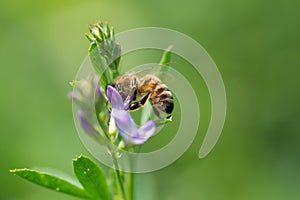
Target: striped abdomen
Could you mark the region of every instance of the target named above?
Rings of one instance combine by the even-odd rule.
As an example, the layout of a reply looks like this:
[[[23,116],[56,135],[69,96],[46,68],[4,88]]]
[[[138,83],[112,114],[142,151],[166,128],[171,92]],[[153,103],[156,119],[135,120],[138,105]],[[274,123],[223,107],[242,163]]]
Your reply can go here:
[[[153,106],[155,112],[158,114],[157,111],[159,110],[164,112],[168,114],[172,113],[174,107],[174,103],[172,94],[166,85],[161,82],[158,78],[152,75],[148,75],[144,77],[143,76],[140,86],[138,90],[138,93],[142,96],[143,96],[149,93],[149,100]]]

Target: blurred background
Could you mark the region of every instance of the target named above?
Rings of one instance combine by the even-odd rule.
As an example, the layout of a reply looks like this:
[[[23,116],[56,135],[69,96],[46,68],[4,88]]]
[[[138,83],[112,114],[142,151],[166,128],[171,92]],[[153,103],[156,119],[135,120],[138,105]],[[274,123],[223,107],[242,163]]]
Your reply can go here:
[[[224,200],[257,199],[299,199],[300,172],[300,133],[299,48],[300,22],[299,1],[270,0],[236,1],[170,1],[99,1],[91,0],[87,1],[71,0],[60,1],[12,0],[5,0],[0,2],[0,55],[1,62],[0,85],[1,92],[0,105],[0,136],[1,140],[0,189],[0,199],[11,200],[19,199],[28,200],[52,199],[63,200],[71,200],[76,198],[48,190],[27,182],[8,173],[8,169],[27,167],[43,167],[54,168],[72,175],[71,159],[82,153],[89,155],[81,143],[75,129],[71,109],[71,104],[66,95],[71,88],[68,82],[74,79],[79,66],[87,54],[89,44],[84,35],[87,30],[87,25],[101,19],[113,25],[117,32],[144,26],[157,26],[177,30],[195,39],[207,50],[218,66],[225,84],[228,102],[227,117],[223,133],[215,148],[206,158],[199,160],[197,155],[208,124],[210,113],[209,97],[201,77],[191,77],[191,84],[197,89],[201,110],[200,130],[193,144],[181,158],[168,167],[153,173],[138,175],[138,192],[147,195],[149,199],[175,200],[184,199]],[[193,70],[189,69],[185,71],[187,77],[193,75]]]

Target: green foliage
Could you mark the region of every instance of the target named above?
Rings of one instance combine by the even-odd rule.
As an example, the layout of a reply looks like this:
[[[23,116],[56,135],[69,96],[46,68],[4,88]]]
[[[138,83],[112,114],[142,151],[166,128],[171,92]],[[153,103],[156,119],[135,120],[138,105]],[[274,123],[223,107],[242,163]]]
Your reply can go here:
[[[80,156],[73,161],[73,166],[74,172],[76,176],[83,188],[81,188],[57,176],[29,169],[20,169],[10,170],[10,172],[15,174],[29,181],[52,190],[75,196],[80,198],[94,200],[110,200],[110,193],[109,193],[105,177],[99,167],[92,161],[88,157]]]
[[[92,200],[110,200],[113,196],[110,192],[107,185],[106,179],[100,168],[91,160],[88,157],[80,156],[73,160],[73,169],[75,175],[82,187],[79,187],[58,176],[45,173],[29,169],[17,169],[9,171],[29,181],[52,190],[75,196],[80,198]],[[105,91],[107,85],[113,83],[114,79],[119,75],[118,69],[121,51],[120,45],[116,44],[115,41],[113,29],[106,24],[98,23],[89,27],[91,35],[87,35],[87,37],[90,41],[89,55],[93,66],[96,72],[100,75],[100,83],[103,91]],[[99,95],[99,99],[95,103],[98,120],[101,127],[105,130],[107,129],[107,119],[103,119],[101,115],[108,115],[105,102],[102,95]],[[116,166],[115,174],[114,174],[118,182],[120,191],[121,194],[114,194],[114,199],[126,199],[126,193],[124,187],[124,176],[118,170],[118,164],[116,158],[112,158],[115,159],[114,165]],[[171,56],[170,45],[164,52],[160,62],[161,65],[168,65],[170,62]],[[143,110],[142,119],[141,117],[142,124],[148,120],[150,111],[153,109],[149,102]],[[74,86],[81,82],[72,81],[69,85]],[[130,200],[132,197],[132,190],[128,194]],[[165,69],[162,67],[158,70],[163,73]],[[92,76],[87,85],[94,80]],[[88,98],[88,96],[84,96],[83,98]],[[82,82],[83,86],[86,82]],[[166,123],[166,121],[162,121],[162,123]],[[101,112],[99,111],[105,111],[106,113]],[[133,180],[131,176],[131,181]]]
[[[101,22],[90,26],[89,25],[90,35],[86,34],[86,35],[90,42],[90,46],[89,51],[91,61],[93,66],[95,70],[101,77],[100,81],[102,88],[105,88],[107,84],[111,84],[115,78],[119,75],[118,68],[120,62],[121,56],[121,49],[120,45],[115,42],[114,31],[112,27],[108,26],[108,24]]]
[[[105,177],[102,172],[96,164],[87,157],[83,156],[81,156],[74,160],[73,161],[73,166],[74,172],[77,178],[81,184],[85,189],[87,191],[92,195],[93,199],[105,200],[109,200],[110,198],[110,193],[109,193]]]
[[[172,46],[169,46],[164,52],[160,61],[160,64],[164,65],[168,65],[171,61],[171,52]]]
[[[169,167],[151,174],[139,175],[141,179],[135,187],[141,200],[147,200],[158,188],[159,199],[179,200],[186,199],[222,199],[239,200],[268,199],[276,200],[285,199],[299,199],[300,170],[300,125],[300,96],[299,87],[300,61],[299,57],[300,15],[300,1],[263,1],[259,0],[247,1],[174,1],[169,0],[137,1],[4,1],[0,3],[1,38],[1,97],[0,101],[1,119],[1,144],[2,160],[0,168],[0,199],[7,200],[74,200],[65,195],[52,194],[47,191],[37,193],[18,183],[17,177],[11,176],[6,170],[19,166],[21,162],[34,164],[51,162],[60,169],[67,170],[67,165],[60,159],[84,150],[74,131],[73,120],[70,114],[70,102],[66,101],[65,94],[69,87],[65,82],[74,78],[75,69],[82,60],[84,48],[89,42],[79,35],[86,29],[85,24],[100,17],[112,22],[121,31],[144,26],[159,26],[183,32],[202,44],[217,64],[224,80],[228,99],[228,116],[223,134],[212,154],[203,161],[196,161],[195,155],[209,123],[211,110],[209,96],[204,82],[200,76],[196,76],[192,66],[179,57],[172,55],[173,67],[184,75],[196,91],[201,111],[200,128],[196,139],[184,156]],[[131,58],[128,63],[148,63],[148,57],[157,57],[157,51],[150,52],[148,56]],[[163,144],[163,140],[155,140],[156,144]],[[170,132],[177,130],[175,125]],[[152,184],[153,175],[156,182]],[[149,146],[155,145],[150,141]],[[169,132],[163,132],[166,136]]]
[[[87,199],[89,199],[90,195],[83,189],[76,186],[72,184],[67,181],[60,178],[56,176],[37,171],[29,169],[17,169],[13,170],[10,170],[10,172],[15,174],[29,181],[39,185],[50,189],[53,190],[75,196]]]
[[[92,42],[90,45],[89,52],[90,59],[93,67],[97,74],[101,75],[100,79],[100,83],[103,89],[105,90],[105,87],[110,83],[113,81],[112,76],[110,72],[107,68],[107,64],[101,54],[100,48],[97,46],[96,42]]]

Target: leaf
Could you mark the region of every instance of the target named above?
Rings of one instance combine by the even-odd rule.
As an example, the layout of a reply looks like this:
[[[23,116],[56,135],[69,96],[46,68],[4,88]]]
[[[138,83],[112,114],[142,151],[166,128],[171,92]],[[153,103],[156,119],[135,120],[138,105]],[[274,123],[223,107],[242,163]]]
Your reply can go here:
[[[153,108],[152,107],[151,103],[150,103],[148,100],[144,106],[143,105],[142,111],[140,123],[142,125],[146,123],[150,118],[151,112]]]
[[[89,51],[92,64],[95,70],[99,74],[103,74],[100,80],[102,88],[105,89],[107,84],[112,84],[114,79],[120,74],[118,69],[121,57],[121,49],[120,45],[116,43],[114,33],[113,27],[110,26],[106,23],[100,22],[89,26],[90,34],[85,34],[90,42],[90,46]]]
[[[97,45],[97,44],[93,42],[90,46],[89,53],[90,59],[93,67],[97,74],[101,75],[100,82],[102,89],[105,90],[107,85],[108,84],[112,83],[112,79],[109,69],[105,60],[101,55],[100,49]]]
[[[162,65],[169,66],[171,62],[171,49],[174,47],[171,45],[166,49],[165,50],[160,61],[160,65]],[[159,69],[159,73],[162,77],[159,78],[165,82],[163,83],[168,82],[173,79],[171,78],[169,73],[168,72],[168,68],[166,67],[160,67]]]
[[[29,181],[39,185],[50,189],[55,191],[64,193],[78,197],[86,199],[90,199],[90,195],[83,189],[78,187],[67,181],[53,175],[48,174],[34,170],[28,169],[17,169],[13,170],[10,170],[10,172],[15,174]]]
[[[114,68],[117,68],[119,65],[121,58],[121,46],[119,44],[115,44],[113,51],[113,55],[112,58],[114,59],[113,64],[114,64]]]
[[[85,189],[87,191],[92,195],[93,199],[102,200],[110,200],[110,195],[106,181],[105,177],[99,167],[92,161],[87,157],[83,156],[79,156],[77,159],[73,160],[73,169],[75,174],[77,178],[81,184]]]
[[[171,59],[171,52],[172,46],[169,46],[164,52],[160,61],[160,64],[163,65],[168,65],[170,63]]]

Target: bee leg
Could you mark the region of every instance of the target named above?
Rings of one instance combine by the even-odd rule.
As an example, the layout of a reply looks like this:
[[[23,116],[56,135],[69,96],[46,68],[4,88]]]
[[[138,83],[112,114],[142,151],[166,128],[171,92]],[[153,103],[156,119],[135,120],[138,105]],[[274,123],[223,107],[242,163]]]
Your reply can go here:
[[[134,98],[134,96],[129,96],[125,99],[124,104],[124,108],[125,110],[129,109],[130,105]]]
[[[140,108],[141,107],[140,102],[134,102],[136,103],[132,103],[129,107],[129,110],[136,110]]]
[[[129,110],[136,110],[143,106],[144,106],[148,99],[150,95],[150,93],[147,93],[146,95],[142,97],[140,101],[136,102],[133,103],[129,105]]]

